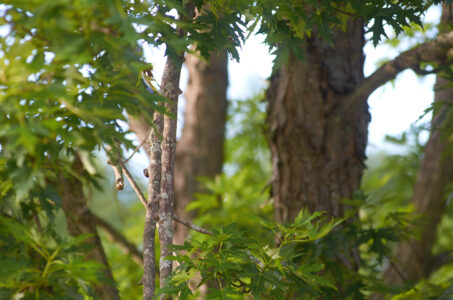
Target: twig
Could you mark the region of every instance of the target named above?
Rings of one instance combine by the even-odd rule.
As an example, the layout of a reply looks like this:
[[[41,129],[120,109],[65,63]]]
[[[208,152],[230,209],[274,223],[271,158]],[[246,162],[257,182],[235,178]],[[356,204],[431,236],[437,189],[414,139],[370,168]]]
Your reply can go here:
[[[136,246],[127,240],[126,237],[117,230],[110,224],[106,221],[93,213],[91,213],[94,221],[95,221],[96,225],[105,231],[109,240],[116,242],[122,248],[125,253],[131,255],[132,259],[139,265],[143,265],[143,260],[142,253],[138,250]]]
[[[121,167],[126,177],[130,183],[140,200],[145,207],[146,209],[147,205],[147,201],[140,189],[136,183],[134,179],[122,161],[121,163],[120,161]]]
[[[336,7],[333,7],[333,8],[335,11],[351,17],[354,18],[358,17],[357,16],[357,15],[346,11]]]
[[[152,129],[149,129],[146,135],[146,136],[141,142],[134,150],[132,154],[125,160],[124,159],[123,163],[127,163],[134,155],[135,153],[139,151],[139,150],[144,144],[148,139],[149,134],[151,130]]]
[[[392,261],[393,260],[389,259],[389,262],[391,266],[396,272],[398,275],[403,281],[403,282],[407,282],[407,280],[400,270],[399,269]]]
[[[188,221],[183,219],[174,213],[173,215],[173,219],[178,222],[182,224],[195,231],[212,236],[213,234],[213,232],[207,229],[205,229],[194,224]]]

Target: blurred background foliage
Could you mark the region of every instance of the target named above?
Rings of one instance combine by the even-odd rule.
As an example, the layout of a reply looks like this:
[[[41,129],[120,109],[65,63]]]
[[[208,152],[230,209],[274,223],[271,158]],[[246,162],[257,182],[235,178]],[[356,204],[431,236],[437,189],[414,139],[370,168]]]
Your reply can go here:
[[[2,102],[0,108],[0,194],[1,198],[0,223],[0,299],[80,299],[93,297],[91,283],[105,280],[97,263],[83,260],[83,255],[89,246],[83,243],[87,236],[71,238],[67,233],[58,192],[58,171],[69,176],[77,176],[71,168],[77,147],[86,171],[82,179],[90,208],[111,224],[141,251],[144,210],[129,186],[119,195],[115,190],[112,171],[107,165],[100,145],[118,140],[128,149],[134,147],[117,120],[126,120],[125,112],[136,114],[149,108],[163,111],[159,95],[150,96],[143,85],[137,85],[140,71],[148,66],[136,49],[138,40],[143,40],[155,46],[166,44],[170,55],[175,55],[198,38],[206,41],[198,50],[205,54],[217,47],[224,47],[237,59],[237,47],[243,38],[240,28],[245,22],[232,12],[243,7],[247,1],[238,1],[231,11],[223,11],[225,2],[218,2],[219,6],[201,18],[199,24],[185,25],[192,33],[192,37],[184,41],[169,38],[176,33],[169,17],[149,18],[143,13],[149,7],[135,6],[132,13],[129,1],[74,0],[44,1],[15,1],[5,2],[10,9],[3,8],[1,25],[7,33],[1,39],[0,79]],[[197,196],[187,209],[199,210],[195,223],[218,232],[215,240],[192,232],[190,240],[183,250],[217,252],[221,234],[233,234],[225,240],[244,257],[242,242],[246,239],[254,255],[264,260],[269,253],[260,252],[264,245],[278,249],[278,255],[268,259],[272,268],[269,276],[287,265],[297,266],[293,273],[284,273],[287,279],[296,274],[307,282],[311,278],[316,284],[284,285],[276,289],[276,298],[284,287],[290,291],[303,287],[308,296],[347,297],[362,299],[375,291],[389,290],[377,281],[391,251],[392,243],[414,236],[422,224],[421,216],[411,216],[413,208],[409,203],[425,146],[420,136],[425,131],[422,125],[399,137],[392,137],[387,140],[402,147],[399,154],[372,153],[367,161],[368,167],[361,186],[354,199],[343,199],[351,208],[346,220],[314,243],[274,243],[278,237],[287,234],[309,235],[305,230],[286,224],[275,229],[269,185],[272,176],[270,155],[266,139],[264,94],[259,94],[249,100],[230,100],[226,142],[224,172],[214,179],[200,178],[208,192]],[[142,290],[139,284],[143,269],[100,229],[102,241],[123,300],[141,298]],[[390,290],[397,299],[421,299],[436,295],[448,297],[453,293],[449,287],[453,279],[453,264],[448,264],[436,271],[428,280]],[[453,187],[447,193],[447,210],[438,229],[434,252],[452,251],[453,211],[451,198]],[[284,33],[286,43],[301,43],[296,39],[291,41],[287,38],[310,33],[310,26],[295,35],[281,21],[287,12],[274,19],[262,19],[261,30],[269,33],[268,43],[275,46]],[[358,247],[364,263],[357,274],[333,260],[333,249],[348,257],[351,244]],[[244,283],[256,297],[273,290],[276,278],[269,277],[264,285]],[[220,40],[201,33],[222,14],[227,15],[214,29],[234,37]],[[325,29],[328,39],[332,24],[324,24],[321,15],[330,13],[334,6],[327,4],[311,22]],[[384,19],[395,14],[391,10],[383,12],[383,19],[373,25],[376,30],[373,41],[380,41]],[[182,254],[180,258],[181,272],[188,272],[195,261]],[[351,282],[342,292],[333,287],[338,277],[346,277]],[[362,8],[367,21],[372,20],[371,1],[365,1]],[[269,2],[263,1],[261,6],[254,6],[251,12],[264,10]],[[451,140],[453,126],[446,126],[445,137]],[[178,1],[167,1],[167,9],[180,6]],[[144,33],[136,29],[139,22],[148,26]],[[213,266],[208,264],[201,269],[207,273],[212,272]],[[242,287],[231,290],[232,297],[242,298],[236,294]],[[344,24],[344,20],[333,19],[333,24]],[[444,117],[453,121],[450,109]],[[140,171],[134,168],[136,177],[143,178]],[[228,268],[218,272],[226,274],[232,270]],[[315,234],[324,227],[312,229]],[[322,276],[315,275],[324,268]],[[409,37],[417,34],[409,30]],[[183,285],[178,292],[188,289]]]

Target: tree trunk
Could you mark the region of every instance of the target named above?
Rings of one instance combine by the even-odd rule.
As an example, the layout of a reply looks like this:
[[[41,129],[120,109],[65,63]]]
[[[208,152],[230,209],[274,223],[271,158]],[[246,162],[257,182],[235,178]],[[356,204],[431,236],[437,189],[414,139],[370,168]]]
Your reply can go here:
[[[111,300],[120,299],[119,294],[114,281],[108,261],[106,256],[99,236],[97,232],[95,220],[92,215],[87,206],[87,199],[83,193],[82,182],[74,177],[68,178],[61,176],[61,184],[59,187],[59,192],[62,197],[62,205],[66,218],[68,231],[70,235],[76,237],[83,234],[89,234],[92,236],[85,241],[93,247],[86,253],[86,260],[92,260],[103,265],[103,277],[107,280],[111,283],[99,283],[94,286],[95,294],[102,300]],[[73,167],[74,173],[81,174],[83,166],[77,155]]]
[[[193,198],[194,194],[202,191],[198,182],[198,177],[208,177],[212,178],[221,173],[223,161],[223,149],[225,132],[226,110],[227,106],[226,91],[228,83],[227,62],[227,55],[223,53],[219,55],[213,54],[208,63],[193,55],[188,55],[185,62],[189,72],[189,82],[185,93],[186,103],[184,125],[181,138],[177,144],[176,155],[175,187],[176,199],[176,211],[179,216],[190,221],[194,216],[194,212],[186,212],[185,208]],[[189,229],[177,222],[174,240],[175,244],[183,244]]]
[[[349,96],[363,79],[364,47],[364,29],[362,20],[349,21],[347,32],[336,32],[333,48],[314,33],[306,41],[304,62],[290,55],[289,62],[271,76],[270,86],[267,92],[268,108],[267,124],[270,132],[269,141],[271,150],[273,170],[272,187],[272,196],[274,201],[275,221],[280,222],[292,221],[301,209],[305,208],[311,211],[325,211],[331,216],[342,217],[345,209],[339,201],[343,198],[350,198],[359,187],[364,166],[367,129],[370,118],[366,99],[360,99],[351,105]]]
[[[403,283],[406,279],[416,281],[422,278],[428,277],[433,270],[434,260],[431,249],[435,241],[436,228],[440,221],[445,208],[445,194],[447,185],[453,181],[453,156],[451,151],[447,153],[448,141],[444,138],[442,128],[445,123],[445,115],[447,107],[444,105],[437,113],[433,114],[431,125],[432,130],[427,144],[425,150],[424,157],[421,168],[418,175],[412,199],[415,208],[415,212],[424,216],[424,222],[421,231],[420,239],[401,244],[397,249],[394,263],[398,269],[397,271],[394,267],[389,267],[385,274],[385,282],[389,284]],[[446,102],[453,103],[453,88],[445,88],[448,81],[442,77],[438,76],[436,81],[434,103]],[[442,10],[442,16],[441,23],[446,24],[451,23],[453,19],[451,7],[444,4]]]

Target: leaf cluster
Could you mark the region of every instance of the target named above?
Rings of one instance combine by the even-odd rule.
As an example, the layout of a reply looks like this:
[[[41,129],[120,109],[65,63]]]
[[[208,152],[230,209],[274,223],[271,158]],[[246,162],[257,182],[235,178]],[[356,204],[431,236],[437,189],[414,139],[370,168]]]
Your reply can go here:
[[[61,238],[52,230],[52,226],[37,227],[33,222],[16,216],[2,215],[0,219],[0,250],[2,254],[0,260],[2,267],[0,271],[0,298],[5,299],[13,299],[17,298],[24,299],[80,299],[85,296],[93,297],[92,284],[102,280],[101,266],[94,262],[86,261],[83,254],[89,248],[85,241],[89,236],[83,235],[76,238]]]
[[[321,263],[295,262],[304,253],[289,252],[287,248],[292,244],[313,243],[328,234],[342,220],[325,222],[319,219],[321,213],[310,214],[303,210],[292,224],[283,225],[257,219],[254,226],[262,226],[274,235],[279,241],[278,246],[273,243],[265,244],[251,238],[247,238],[244,232],[233,223],[214,231],[214,236],[201,241],[194,240],[186,242],[184,246],[175,246],[175,250],[185,251],[180,255],[171,258],[179,264],[171,278],[168,287],[159,290],[159,294],[172,294],[184,299],[192,295],[191,286],[192,290],[196,290],[203,284],[214,285],[216,289],[210,289],[208,298],[223,299],[236,299],[242,295],[250,295],[257,299],[264,297],[271,299],[280,299],[286,295],[294,293],[299,294],[303,292],[316,296],[320,295],[321,287],[335,288],[334,283],[320,274],[323,267]]]

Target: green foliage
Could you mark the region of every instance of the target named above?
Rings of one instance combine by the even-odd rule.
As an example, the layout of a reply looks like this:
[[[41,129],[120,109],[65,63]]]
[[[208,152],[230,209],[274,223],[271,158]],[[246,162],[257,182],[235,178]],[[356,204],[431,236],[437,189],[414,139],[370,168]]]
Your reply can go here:
[[[394,242],[416,238],[423,223],[423,216],[412,215],[413,209],[410,203],[424,149],[424,144],[420,142],[420,134],[425,131],[423,124],[412,128],[409,132],[397,137],[388,137],[387,140],[394,144],[405,147],[405,153],[377,158],[378,162],[371,163],[371,168],[365,173],[362,184],[362,188],[368,195],[368,200],[360,210],[361,221],[374,230],[384,230],[391,236],[384,236],[383,245],[387,250],[379,252],[383,254],[381,258],[369,254],[370,245],[364,245],[360,247],[362,257],[368,264],[361,269],[363,273],[373,272],[381,263],[391,259],[391,250]],[[449,295],[448,289],[453,278],[453,264],[448,264],[433,273],[429,279],[418,282],[407,282],[403,285],[392,287],[387,287],[380,284],[374,286],[376,290],[393,295],[392,299],[429,299],[442,295]],[[436,243],[433,249],[434,253],[451,252],[452,239],[449,233],[452,227],[451,216],[451,205],[447,205],[444,216],[438,230]],[[446,198],[450,194],[447,189]],[[373,268],[373,262],[378,263]]]
[[[109,165],[103,165],[103,173],[108,174],[100,183],[106,189],[102,190],[92,190],[92,200],[89,204],[89,209],[98,216],[105,220],[119,232],[140,251],[142,246],[144,222],[143,213],[143,206],[141,202],[137,201],[135,193],[127,183],[124,190],[120,192],[116,191],[115,186],[115,180]],[[123,248],[108,236],[103,229],[99,228],[98,230],[114,279],[122,300],[135,300],[141,298],[143,287],[139,283],[143,274],[143,270],[142,265],[133,260],[131,255],[126,254]],[[141,177],[133,172],[133,168],[129,165],[133,176],[137,179]],[[144,184],[137,182],[144,192]],[[105,161],[102,156],[99,161]],[[158,246],[156,252],[159,253]]]
[[[225,151],[224,172],[215,179],[201,179],[208,193],[198,194],[194,200],[187,206],[188,210],[198,210],[197,223],[208,228],[216,228],[232,222],[237,222],[239,226],[251,227],[247,222],[250,215],[259,216],[267,220],[272,220],[272,207],[269,198],[267,184],[271,176],[270,155],[265,135],[264,121],[265,117],[264,94],[242,101],[230,101],[227,125],[227,138],[225,142]],[[265,234],[258,231],[253,234]]]
[[[384,26],[388,25],[393,29],[397,36],[402,33],[413,24],[423,27],[422,20],[424,14],[429,7],[443,1],[432,1],[428,3],[422,0],[400,1],[383,0],[379,1],[326,1],[267,0],[254,2],[249,9],[250,14],[255,18],[250,28],[252,31],[260,23],[258,32],[266,36],[265,41],[276,56],[275,64],[277,68],[286,62],[290,54],[294,55],[302,59],[304,54],[302,46],[306,44],[306,38],[319,37],[325,39],[327,43],[332,45],[335,37],[335,31],[346,29],[351,18],[361,19],[369,32],[374,46],[378,44],[383,37],[387,38]]]
[[[139,36],[136,32],[132,22],[121,6],[112,2],[96,1],[19,1],[7,2],[2,15],[2,24],[6,34],[1,44],[0,107],[0,138],[2,158],[1,165],[5,168],[4,174],[13,179],[13,190],[18,198],[45,188],[49,183],[58,181],[58,176],[74,176],[71,167],[75,151],[79,154],[87,171],[86,175],[94,175],[91,152],[104,143],[112,144],[114,139],[122,141],[127,147],[131,146],[118,124],[118,120],[125,120],[124,110],[137,113],[140,108],[155,107],[155,103],[145,98],[148,94],[143,86],[136,87],[140,70],[146,66],[140,60],[140,54],[135,50]]]
[[[176,60],[193,46],[205,58],[211,53],[226,50],[233,58],[240,60],[237,49],[245,39],[245,27],[266,35],[266,42],[278,57],[277,65],[283,63],[290,54],[303,57],[302,44],[316,35],[332,43],[335,30],[344,30],[351,17],[362,18],[375,44],[385,35],[383,24],[389,24],[398,35],[411,23],[421,25],[421,17],[429,5],[441,1],[321,1],[269,0],[261,1],[239,0],[184,1],[174,0],[143,1],[71,0],[6,0],[0,7],[0,184],[0,263],[0,298],[22,297],[26,299],[71,298],[92,297],[92,284],[103,280],[96,264],[83,260],[85,236],[73,239],[57,235],[55,225],[61,202],[61,178],[81,177],[82,189],[104,186],[94,156],[94,152],[119,141],[127,149],[133,147],[121,124],[128,114],[140,114],[151,124],[151,110],[165,111],[162,105],[166,100],[157,94],[150,94],[140,82],[141,71],[150,67],[142,58],[141,46],[166,46],[166,54]],[[385,175],[375,175],[375,183],[369,183],[369,196],[358,195],[357,199],[349,199],[352,209],[345,223],[318,220],[320,214],[301,213],[293,224],[272,224],[272,205],[266,185],[272,175],[264,130],[264,107],[260,96],[249,101],[232,103],[229,120],[240,128],[230,132],[227,143],[225,173],[214,180],[205,180],[208,193],[201,195],[189,207],[200,212],[197,222],[210,228],[218,228],[211,239],[197,235],[181,249],[187,251],[174,259],[181,264],[171,279],[173,284],[161,293],[179,294],[181,298],[189,297],[188,279],[199,272],[202,283],[216,282],[218,288],[211,290],[210,298],[242,297],[246,293],[256,298],[267,297],[278,299],[285,294],[311,297],[362,298],[373,289],[374,272],[389,253],[389,243],[407,234],[401,229],[413,220],[404,219],[407,209],[399,206],[407,201],[415,171],[405,178],[394,178],[415,161],[413,156],[396,158],[383,166]],[[107,246],[120,287],[131,292],[131,298],[140,292],[133,284],[139,276],[137,267],[114,247]],[[359,275],[338,261],[342,256],[353,262],[350,250],[358,246],[365,261]],[[138,236],[136,226],[144,227],[137,213],[127,217],[135,219],[128,235]],[[78,156],[85,170],[77,173],[72,166]],[[390,216],[386,211],[397,208],[397,212]],[[194,7],[199,13],[194,19]]]
[[[284,225],[257,219],[253,226],[262,226],[279,241],[276,246],[272,240],[268,245],[250,238],[233,223],[214,231],[214,235],[202,241],[193,240],[182,246],[175,246],[175,250],[183,250],[184,253],[171,258],[179,264],[172,276],[168,287],[159,290],[159,294],[179,295],[179,299],[186,299],[192,294],[189,284],[193,285],[192,289],[196,290],[202,284],[216,285],[216,289],[210,289],[208,299],[235,299],[242,298],[244,294],[251,294],[256,300],[265,297],[271,299],[282,299],[286,295],[303,290],[307,293],[320,296],[320,286],[335,289],[334,283],[318,273],[325,267],[319,263],[295,263],[295,259],[301,257],[300,253],[286,251],[291,244],[313,243],[327,234],[342,221],[320,223],[319,218],[321,213],[310,214],[302,210],[293,224]]]
[[[386,223],[391,216],[395,214],[406,214],[412,211],[410,201],[423,154],[424,146],[420,141],[419,135],[423,132],[421,128],[413,127],[411,132],[402,134],[400,137],[392,137],[388,136],[386,140],[398,146],[407,148],[403,154],[387,155],[383,157],[376,155],[374,159],[379,160],[378,165],[373,167],[371,171],[366,172],[362,181],[362,188],[364,192],[368,194],[368,200],[366,206],[362,209],[361,214],[362,218],[369,219],[374,225],[381,226]]]
[[[83,255],[89,246],[84,242],[89,236],[80,236],[76,238],[61,238],[53,231],[51,226],[38,227],[34,224],[34,220],[27,221],[11,216],[0,216],[0,250],[2,254],[0,260],[2,267],[0,271],[0,298],[5,299],[80,299],[85,296],[94,296],[90,287],[92,283],[102,280],[101,266],[93,262],[85,261]],[[37,215],[35,220],[41,217]]]
[[[412,208],[409,204],[424,149],[420,136],[424,127],[414,127],[412,131],[399,137],[388,137],[388,141],[405,148],[405,153],[378,157],[371,161],[370,169],[365,174],[362,185],[362,192],[357,192],[354,198],[342,200],[352,209],[346,212],[347,219],[328,234],[312,243],[285,242],[281,248],[275,247],[276,235],[291,229],[273,223],[267,195],[259,195],[270,176],[269,155],[265,139],[264,120],[264,107],[259,97],[233,103],[229,110],[234,113],[228,118],[228,137],[226,143],[226,162],[224,174],[214,180],[204,180],[208,193],[200,195],[189,205],[200,213],[194,222],[208,228],[220,228],[231,221],[235,222],[234,232],[238,232],[238,239],[247,239],[247,250],[255,257],[263,258],[256,249],[274,250],[279,249],[277,257],[290,258],[291,263],[300,267],[323,266],[310,274],[318,276],[337,287],[342,286],[341,290],[322,285],[315,291],[298,279],[293,278],[301,290],[285,284],[284,275],[278,279],[282,286],[272,288],[278,298],[282,288],[287,295],[292,293],[305,299],[315,298],[319,295],[334,299],[368,299],[372,293],[379,292],[405,298],[406,294],[427,296],[441,294],[451,276],[448,270],[439,275],[441,279],[417,286],[412,283],[390,288],[381,283],[382,268],[391,258],[393,246],[398,242],[414,237],[420,224],[418,216],[412,216]],[[209,260],[212,264],[203,265],[200,261],[211,255],[220,255],[219,248],[214,247],[210,238],[196,233],[192,240],[179,250],[188,251],[176,258],[181,264],[170,288],[160,292],[184,295],[196,294],[194,287],[201,283],[207,282],[209,286],[219,287],[219,278],[226,295],[242,299],[247,293],[256,298],[261,296],[252,293],[253,274],[248,274],[248,280],[234,281],[234,277],[215,277],[213,273],[196,271],[206,268],[210,271],[221,266],[229,274],[239,274],[237,261],[247,266],[257,264],[252,259],[226,262],[215,266],[216,259]],[[219,290],[213,289],[208,292],[208,297],[219,298]],[[356,271],[349,264],[357,264],[361,267]],[[256,222],[256,215],[262,216],[260,221]],[[194,282],[189,281],[192,277],[199,278]],[[264,284],[262,291],[269,293]],[[359,249],[357,253],[350,249]],[[187,284],[193,288],[190,292]]]

